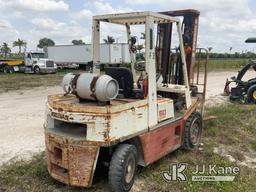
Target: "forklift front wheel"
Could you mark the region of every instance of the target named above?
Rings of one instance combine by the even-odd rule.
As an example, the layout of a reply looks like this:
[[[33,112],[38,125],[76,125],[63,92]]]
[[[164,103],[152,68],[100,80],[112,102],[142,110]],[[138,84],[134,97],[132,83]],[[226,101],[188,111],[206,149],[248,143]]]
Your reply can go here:
[[[135,146],[134,145],[126,144],[122,144],[117,147],[117,148],[112,156],[109,169],[109,182],[111,187],[113,191],[118,192],[128,192],[132,188],[134,181],[136,171],[137,167],[137,150]]]
[[[201,138],[202,130],[202,117],[200,113],[198,112],[193,112],[187,120],[186,123],[184,133],[183,144],[183,148],[186,150],[191,150],[195,148],[199,143]]]
[[[251,86],[248,90],[247,95],[249,103],[256,103],[256,85]]]

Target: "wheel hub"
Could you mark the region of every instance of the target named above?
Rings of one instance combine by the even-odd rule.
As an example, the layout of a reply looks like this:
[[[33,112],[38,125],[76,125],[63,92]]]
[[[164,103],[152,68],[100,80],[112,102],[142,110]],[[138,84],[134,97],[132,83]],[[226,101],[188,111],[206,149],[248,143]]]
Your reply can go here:
[[[133,158],[129,158],[127,164],[125,174],[125,179],[126,183],[130,183],[132,180],[134,175],[135,165],[135,160],[134,162]]]
[[[256,100],[256,89],[253,93],[253,99]]]

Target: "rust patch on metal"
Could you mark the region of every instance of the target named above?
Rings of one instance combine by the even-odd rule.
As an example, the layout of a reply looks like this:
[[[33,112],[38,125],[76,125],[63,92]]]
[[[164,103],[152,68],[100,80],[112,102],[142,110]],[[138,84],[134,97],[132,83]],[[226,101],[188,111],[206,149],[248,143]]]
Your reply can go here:
[[[57,110],[58,112],[62,112],[65,111],[61,108],[58,108]]]
[[[58,94],[60,95],[54,95],[48,96],[48,103],[50,107],[57,111],[59,110],[57,109],[62,109],[63,111],[67,111],[72,113],[91,113],[91,115],[102,115],[120,113],[129,109],[133,107],[142,107],[147,105],[147,100],[138,100],[132,99],[120,100],[118,99],[111,101],[110,105],[106,106],[101,106],[96,103],[98,102],[90,101],[83,103],[79,102],[79,101],[76,97],[71,95],[67,96],[65,96]]]
[[[110,120],[111,122],[111,116],[106,116],[105,118],[107,122],[106,125],[105,129],[104,130],[103,137],[104,135],[104,141],[106,142],[110,142],[111,140],[109,136],[110,134],[111,125]]]
[[[66,115],[61,113],[51,112],[51,116],[59,119],[63,119],[68,121],[69,119],[70,118]]]
[[[88,143],[83,145],[77,145],[77,142],[72,143],[70,139],[62,138],[59,136],[55,136],[52,134],[45,132],[46,153],[48,168],[50,175],[57,180],[66,184],[74,186],[85,187],[89,187],[91,186],[94,174],[94,169],[97,162],[99,147],[96,145],[88,145]]]
[[[93,169],[94,165],[97,161],[95,161],[97,153],[98,148],[93,146],[69,146],[68,151],[69,149],[69,159],[73,161],[69,163],[69,174],[70,184],[74,186],[83,186],[87,187],[92,185],[91,184],[93,179],[94,171]]]

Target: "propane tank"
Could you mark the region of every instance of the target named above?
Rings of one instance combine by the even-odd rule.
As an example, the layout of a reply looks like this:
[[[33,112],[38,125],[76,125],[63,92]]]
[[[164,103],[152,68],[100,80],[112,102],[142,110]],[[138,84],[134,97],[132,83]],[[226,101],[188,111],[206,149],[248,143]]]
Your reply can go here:
[[[108,75],[103,75],[99,76],[96,74],[88,73],[84,73],[76,75],[71,73],[68,73],[63,77],[62,86],[63,89],[66,94],[70,93],[75,94],[78,98],[83,99],[94,100],[104,102],[112,100],[116,98],[118,94],[119,88],[118,82],[114,79]]]
[[[72,90],[71,82],[74,78],[76,76],[72,73],[69,73],[67,74],[63,77],[62,84],[63,91],[67,94],[71,92]]]

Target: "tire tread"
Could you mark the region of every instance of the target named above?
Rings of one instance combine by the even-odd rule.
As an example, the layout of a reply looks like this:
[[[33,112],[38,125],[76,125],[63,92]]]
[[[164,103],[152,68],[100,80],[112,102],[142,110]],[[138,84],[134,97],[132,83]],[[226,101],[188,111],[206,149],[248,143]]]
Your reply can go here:
[[[123,169],[123,165],[125,161],[126,156],[131,152],[135,155],[136,159],[136,164],[137,162],[137,150],[135,146],[134,145],[126,144],[120,144],[117,148],[112,156],[109,169],[109,182],[111,186],[112,189],[116,192],[124,192],[127,190],[123,189],[123,188],[121,184],[122,182]]]
[[[183,146],[182,144],[183,149],[187,150],[191,150],[195,147],[191,145],[190,142],[190,128],[195,117],[196,119],[197,117],[198,116],[201,120],[202,123],[202,117],[200,113],[196,111],[194,111],[189,117],[186,122],[184,130]]]

